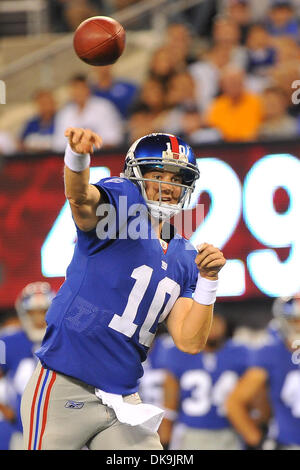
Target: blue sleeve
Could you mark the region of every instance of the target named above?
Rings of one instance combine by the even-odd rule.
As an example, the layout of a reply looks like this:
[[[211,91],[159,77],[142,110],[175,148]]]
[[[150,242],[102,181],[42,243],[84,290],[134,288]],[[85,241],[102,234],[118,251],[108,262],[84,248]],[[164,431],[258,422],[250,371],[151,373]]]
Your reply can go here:
[[[163,335],[155,338],[156,344],[155,343],[156,349],[155,353],[156,357],[156,367],[159,368],[165,369],[166,368],[167,360],[167,354],[170,349],[174,347],[174,342],[172,338],[169,334],[163,334]]]
[[[237,355],[239,359],[239,369],[238,371],[240,375],[243,375],[246,370],[251,366],[252,350],[249,348],[245,346],[240,346],[237,352]]]
[[[117,212],[121,211],[133,204],[139,203],[140,192],[137,186],[131,181],[125,178],[117,177],[108,177],[102,179],[97,183],[93,184],[98,188],[101,193],[106,195],[108,202],[114,206]]]
[[[250,354],[249,355],[249,367],[257,367],[262,368],[269,372],[272,368],[272,367],[276,367],[276,364],[273,364],[273,359],[277,357],[276,356],[273,352],[273,348],[269,344],[258,349],[252,349]]]
[[[21,135],[21,139],[22,141],[29,135],[38,131],[38,127],[37,120],[35,119],[30,119],[32,120],[28,121],[24,128],[22,133]]]
[[[178,379],[180,379],[182,373],[182,369],[181,362],[182,364],[182,359],[179,354],[185,355],[182,353],[174,346],[166,351],[164,359],[164,365],[166,370],[170,372]]]
[[[10,357],[11,349],[10,345],[9,336],[4,336],[0,337],[0,370],[4,375],[9,371],[10,367]]]
[[[128,217],[128,208],[135,204],[139,205],[141,195],[137,186],[129,180],[123,178],[109,177],[101,180],[94,185],[103,194],[106,201],[98,207],[101,213],[97,212],[98,215],[103,215],[103,219],[98,223],[96,228],[86,232],[76,226],[78,241],[78,248],[87,254],[92,254],[96,251],[103,248],[119,236],[121,230],[127,226]]]

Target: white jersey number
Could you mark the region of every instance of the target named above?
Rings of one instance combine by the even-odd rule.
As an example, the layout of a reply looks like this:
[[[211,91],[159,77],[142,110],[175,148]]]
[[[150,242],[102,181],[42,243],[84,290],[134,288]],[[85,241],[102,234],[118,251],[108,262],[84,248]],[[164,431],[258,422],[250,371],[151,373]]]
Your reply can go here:
[[[226,371],[222,373],[217,381],[213,385],[211,377],[205,370],[191,370],[184,373],[180,381],[181,387],[185,390],[191,390],[191,396],[183,400],[182,404],[182,408],[185,414],[192,416],[202,416],[208,413],[212,406],[217,406],[217,414],[220,416],[225,416],[224,404],[228,395],[233,388],[238,378],[237,373],[230,371]]]
[[[289,372],[286,376],[281,392],[281,398],[285,405],[291,408],[292,415],[296,418],[300,418],[300,371],[296,370]]]
[[[129,295],[127,304],[122,315],[115,314],[108,326],[117,331],[131,338],[138,327],[134,322],[140,304],[147,290],[154,270],[146,264],[134,269],[131,276],[136,281]],[[180,293],[180,285],[166,276],[158,283],[156,291],[139,334],[139,342],[148,347],[150,346],[154,336],[150,331],[162,307],[165,300],[166,294],[171,295],[160,317],[159,322],[164,320],[172,308]]]

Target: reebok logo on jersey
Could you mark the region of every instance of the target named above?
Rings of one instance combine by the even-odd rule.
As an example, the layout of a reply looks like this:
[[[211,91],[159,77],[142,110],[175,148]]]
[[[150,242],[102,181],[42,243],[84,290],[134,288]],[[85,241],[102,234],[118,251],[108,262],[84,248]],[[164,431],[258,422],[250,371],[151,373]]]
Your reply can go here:
[[[65,405],[66,408],[79,409],[81,409],[84,405],[84,403],[82,402],[71,401],[67,401]]]

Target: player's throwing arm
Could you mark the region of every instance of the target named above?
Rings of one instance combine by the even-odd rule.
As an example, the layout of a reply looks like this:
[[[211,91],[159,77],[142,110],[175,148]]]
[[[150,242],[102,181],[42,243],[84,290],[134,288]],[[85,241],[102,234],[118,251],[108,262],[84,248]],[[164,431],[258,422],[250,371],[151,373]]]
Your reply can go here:
[[[68,139],[69,143],[65,155],[65,193],[66,197],[69,201],[73,216],[76,224],[81,230],[86,231],[93,229],[96,225],[99,219],[96,215],[96,209],[100,202],[101,194],[94,186],[89,184],[89,176],[90,154],[92,154],[95,148],[99,149],[102,145],[102,141],[101,137],[89,129],[75,128],[70,127],[66,130],[65,135]]]

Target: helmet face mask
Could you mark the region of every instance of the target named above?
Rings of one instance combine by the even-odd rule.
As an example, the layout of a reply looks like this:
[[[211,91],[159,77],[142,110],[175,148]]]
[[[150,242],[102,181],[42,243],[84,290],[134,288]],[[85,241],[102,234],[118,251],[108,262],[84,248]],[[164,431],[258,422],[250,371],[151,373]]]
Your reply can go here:
[[[173,216],[181,210],[189,203],[196,181],[199,177],[199,172],[194,155],[190,146],[180,139],[168,134],[151,134],[141,138],[132,144],[126,156],[124,171],[123,175],[138,184],[152,217],[164,220]],[[168,185],[173,185],[180,188],[181,192],[177,204],[168,204],[162,201],[162,184],[167,184],[163,181],[144,177],[144,174],[154,170],[171,172],[182,177],[182,183],[167,182]],[[158,184],[159,194],[159,201],[154,201],[148,198],[146,190],[146,182],[150,182]]]
[[[275,300],[273,306],[273,314],[277,324],[280,332],[284,339],[288,341],[291,345],[295,340],[300,340],[300,293],[290,297],[282,297]]]

